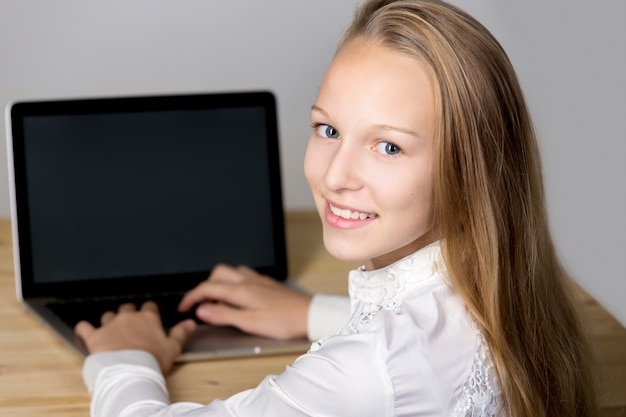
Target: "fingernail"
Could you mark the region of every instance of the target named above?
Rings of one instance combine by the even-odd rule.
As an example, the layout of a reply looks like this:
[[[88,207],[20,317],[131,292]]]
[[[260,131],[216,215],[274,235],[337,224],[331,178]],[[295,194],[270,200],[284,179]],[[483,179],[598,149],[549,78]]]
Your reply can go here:
[[[204,304],[205,305],[201,305],[197,308],[196,313],[197,316],[202,319],[208,319],[210,316],[210,308],[208,305]]]

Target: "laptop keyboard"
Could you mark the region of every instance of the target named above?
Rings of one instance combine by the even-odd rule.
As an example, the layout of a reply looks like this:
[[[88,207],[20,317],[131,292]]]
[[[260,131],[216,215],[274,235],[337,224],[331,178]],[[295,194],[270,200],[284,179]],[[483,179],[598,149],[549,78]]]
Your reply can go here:
[[[116,312],[121,304],[132,303],[138,308],[146,301],[151,300],[155,302],[159,307],[161,318],[164,328],[169,329],[182,320],[191,318],[198,322],[200,321],[194,315],[195,307],[185,313],[178,313],[177,308],[183,294],[179,293],[151,295],[144,297],[133,296],[132,298],[119,297],[111,298],[83,299],[59,302],[49,304],[50,309],[69,326],[74,327],[80,320],[86,320],[96,327],[100,327],[102,314],[108,311],[112,311]]]

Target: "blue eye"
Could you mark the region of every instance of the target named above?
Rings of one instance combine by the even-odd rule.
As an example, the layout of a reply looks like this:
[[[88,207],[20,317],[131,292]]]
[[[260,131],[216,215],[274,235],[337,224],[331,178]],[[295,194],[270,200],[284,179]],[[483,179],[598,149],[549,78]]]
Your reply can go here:
[[[329,125],[321,124],[317,126],[316,125],[317,133],[321,136],[327,138],[338,138],[339,136],[339,132],[333,127]]]
[[[399,154],[401,150],[398,146],[392,143],[383,141],[383,142],[378,143],[376,149],[377,147],[378,152],[385,155],[392,156]]]

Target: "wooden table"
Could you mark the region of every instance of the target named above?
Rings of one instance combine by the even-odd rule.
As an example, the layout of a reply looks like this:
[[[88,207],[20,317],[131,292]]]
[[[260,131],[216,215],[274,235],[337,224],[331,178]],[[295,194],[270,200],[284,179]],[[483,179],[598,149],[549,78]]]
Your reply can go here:
[[[30,416],[59,416],[68,417],[89,415],[89,397],[83,384],[81,374],[82,359],[22,308],[16,301],[13,275],[12,254],[9,221],[3,218],[0,222],[0,415],[4,417]],[[172,401],[193,401],[205,403],[216,397],[223,398],[256,385],[267,373],[279,373],[296,358],[294,354],[273,356],[198,362],[177,366],[168,379]],[[290,273],[296,283],[307,290],[339,294],[346,294],[346,271],[354,266],[336,261],[325,252],[321,240],[319,221],[313,212],[288,213],[287,227]],[[602,416],[626,416],[626,330],[589,296],[583,294],[582,306],[591,324],[594,345],[598,358],[598,371],[601,377]]]

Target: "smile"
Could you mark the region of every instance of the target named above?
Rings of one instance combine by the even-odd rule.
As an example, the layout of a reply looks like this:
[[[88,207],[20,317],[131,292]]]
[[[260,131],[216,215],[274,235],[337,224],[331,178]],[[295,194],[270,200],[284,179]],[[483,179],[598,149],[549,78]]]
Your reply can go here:
[[[329,203],[330,210],[333,214],[337,216],[345,219],[360,220],[364,220],[368,218],[372,218],[378,216],[373,213],[365,213],[357,211],[352,211],[347,209],[343,209],[336,207]]]

